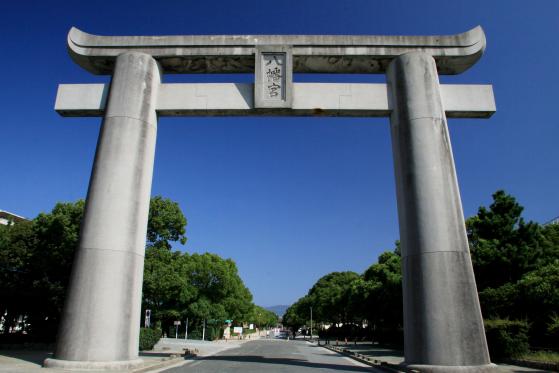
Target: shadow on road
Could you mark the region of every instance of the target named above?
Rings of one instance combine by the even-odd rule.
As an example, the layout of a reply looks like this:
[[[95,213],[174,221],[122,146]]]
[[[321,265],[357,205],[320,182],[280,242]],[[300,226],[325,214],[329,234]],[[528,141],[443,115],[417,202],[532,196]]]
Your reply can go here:
[[[43,361],[48,357],[52,357],[52,353],[50,351],[34,350],[0,350],[0,356],[4,356],[22,360],[32,363],[42,365]]]
[[[372,368],[347,365],[343,365],[322,363],[314,363],[306,360],[285,358],[268,358],[260,356],[250,355],[246,355],[242,356],[211,356],[199,359],[202,360],[227,361],[238,362],[246,362],[266,364],[276,364],[292,366],[296,366],[327,369],[348,371],[357,372],[370,372],[374,370]]]

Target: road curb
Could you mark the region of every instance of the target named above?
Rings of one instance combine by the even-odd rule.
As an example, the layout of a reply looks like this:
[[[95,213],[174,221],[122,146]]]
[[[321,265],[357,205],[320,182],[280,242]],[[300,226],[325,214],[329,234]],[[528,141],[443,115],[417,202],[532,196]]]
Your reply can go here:
[[[319,346],[329,350],[351,358],[362,363],[387,372],[396,373],[417,373],[417,370],[411,370],[396,364],[389,363],[378,359],[374,359],[365,355],[360,354],[343,348],[329,345],[321,345]]]
[[[140,367],[135,369],[130,372],[133,373],[148,373],[158,371],[164,368],[167,368],[180,362],[184,362],[185,363],[189,361],[188,359],[196,357],[197,356],[192,354],[186,355],[174,354],[153,365],[146,367]]]

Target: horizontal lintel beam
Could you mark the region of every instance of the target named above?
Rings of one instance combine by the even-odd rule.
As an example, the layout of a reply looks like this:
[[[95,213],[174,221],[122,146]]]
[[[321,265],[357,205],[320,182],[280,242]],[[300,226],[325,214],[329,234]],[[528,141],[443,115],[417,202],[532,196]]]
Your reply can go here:
[[[75,28],[71,29],[67,37],[69,53],[76,63],[94,74],[112,74],[116,57],[123,53],[131,51],[150,54],[157,60],[164,73],[254,73],[255,54],[260,46],[281,46],[293,48],[293,73],[384,73],[391,60],[402,54],[418,51],[431,55],[436,61],[438,74],[458,74],[472,66],[482,55],[486,45],[484,30],[478,26],[464,33],[452,35],[424,36],[335,35],[186,35],[164,36],[108,36],[92,35]]]
[[[156,107],[159,116],[335,116],[380,117],[390,116],[392,109],[386,84],[342,83],[293,83],[293,100],[291,108],[254,109],[254,85],[249,83],[170,83],[161,85]],[[441,85],[441,93],[446,115],[451,118],[488,118],[496,111],[492,85]],[[102,116],[104,111],[109,88],[108,84],[60,84],[56,98],[55,109],[60,115],[73,117],[86,116]]]

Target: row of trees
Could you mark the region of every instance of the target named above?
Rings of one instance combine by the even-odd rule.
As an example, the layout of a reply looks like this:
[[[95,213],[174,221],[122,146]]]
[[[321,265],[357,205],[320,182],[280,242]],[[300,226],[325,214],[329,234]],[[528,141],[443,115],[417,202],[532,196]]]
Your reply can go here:
[[[78,243],[79,227],[83,214],[84,204],[82,200],[75,203],[58,203],[50,214],[40,214],[31,221],[4,226],[0,225],[0,317],[2,317],[2,327],[5,334],[14,329],[19,329],[25,324],[29,326],[24,332],[34,336],[36,341],[46,342],[56,334],[70,273],[74,250]],[[11,335],[10,341],[16,336]]]
[[[503,191],[497,191],[493,196],[493,202],[488,208],[480,207],[477,215],[468,219],[466,225],[483,316],[488,320],[517,320],[528,329],[528,337],[531,347],[559,347],[559,234],[559,225],[542,226],[533,222],[525,222],[521,215],[523,209],[514,198]],[[401,344],[403,327],[400,247],[396,242],[396,248],[380,255],[377,262],[371,266],[362,274],[351,272],[335,272],[322,277],[309,291],[307,295],[300,299],[287,310],[283,319],[283,323],[296,330],[310,323],[310,307],[313,307],[313,318],[320,325],[331,325],[328,331],[322,330],[323,336],[333,338],[351,337],[372,339],[389,344]]]
[[[214,254],[190,254],[172,250],[172,242],[186,243],[185,229],[187,222],[178,204],[162,197],[152,197],[150,205],[145,262],[142,308],[152,310],[152,323],[167,331],[174,321],[189,318],[190,325],[199,325],[205,320],[219,330],[226,319],[239,323],[248,322],[263,326],[275,325],[277,318],[274,314],[252,303],[252,295],[239,276],[236,264],[230,259],[224,259]],[[63,305],[74,253],[78,243],[79,231],[84,209],[84,201],[73,203],[58,203],[50,213],[42,213],[30,221],[0,227],[0,325],[5,337],[13,341],[17,334],[8,332],[24,327],[25,340],[51,342],[55,338]]]
[[[310,310],[312,306],[313,319],[320,336],[329,339],[335,338],[370,339],[388,344],[400,344],[402,336],[402,297],[400,261],[399,249],[389,252],[385,252],[379,256],[378,262],[372,265],[361,275],[351,271],[331,273],[319,279],[306,295],[289,307],[283,317],[283,323],[295,332],[300,328],[308,328],[310,324]],[[329,327],[326,331],[325,326]]]
[[[174,320],[180,320],[184,323],[188,319],[191,337],[199,336],[203,322],[210,330],[206,335],[211,339],[219,337],[225,320],[232,320],[234,325],[252,323],[261,327],[276,326],[278,317],[274,313],[252,303],[252,296],[248,288],[243,284],[235,264],[231,259],[224,259],[214,254],[193,254],[174,252],[164,247],[153,246],[147,248],[144,275],[143,299],[142,308],[151,310],[152,317],[165,332],[173,328]]]

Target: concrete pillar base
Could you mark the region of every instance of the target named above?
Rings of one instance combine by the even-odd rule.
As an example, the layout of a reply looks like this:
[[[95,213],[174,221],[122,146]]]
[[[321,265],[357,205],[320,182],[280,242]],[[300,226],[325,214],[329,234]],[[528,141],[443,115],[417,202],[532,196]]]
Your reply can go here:
[[[141,365],[145,362],[141,359],[121,361],[77,361],[63,360],[51,358],[47,358],[43,363],[44,367],[68,370],[85,371],[89,370],[96,371],[112,371],[132,369]]]
[[[418,371],[424,373],[488,373],[501,372],[496,364],[490,364],[471,366],[454,366],[434,365],[430,365],[412,364],[408,365],[404,364],[407,369]]]

